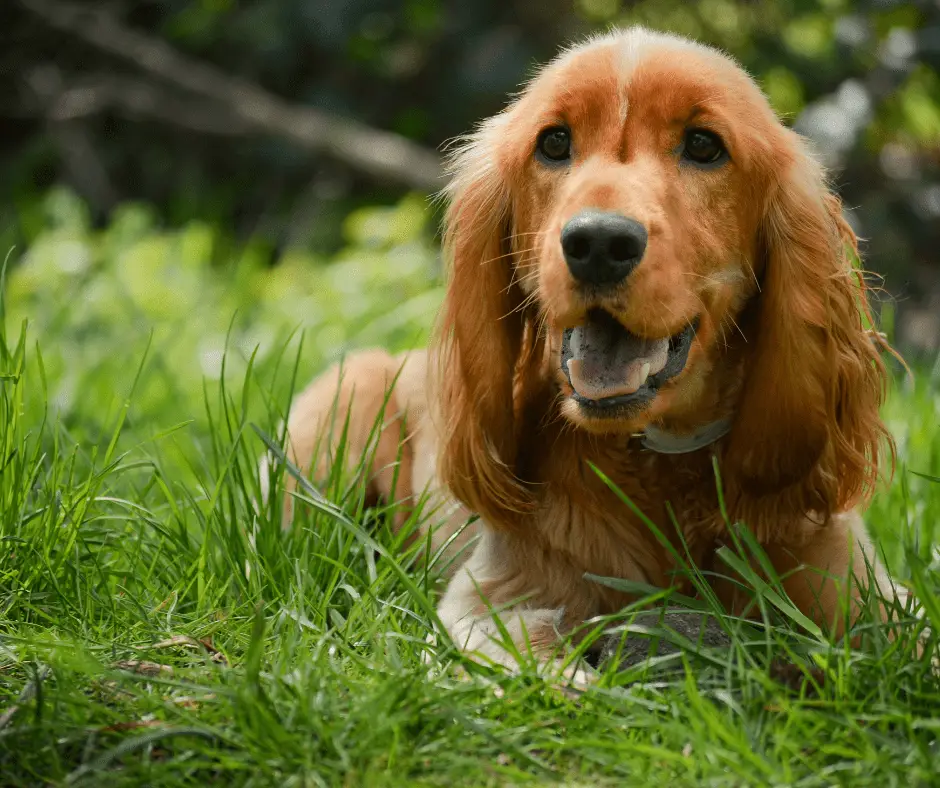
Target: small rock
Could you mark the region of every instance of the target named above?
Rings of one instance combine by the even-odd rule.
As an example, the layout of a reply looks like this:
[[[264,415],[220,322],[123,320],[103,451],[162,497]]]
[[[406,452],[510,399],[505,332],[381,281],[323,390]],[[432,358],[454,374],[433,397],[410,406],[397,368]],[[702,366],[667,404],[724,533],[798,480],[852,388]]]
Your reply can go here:
[[[669,630],[703,648],[725,649],[731,646],[731,639],[712,615],[688,611],[668,612],[653,611],[637,615],[629,625],[649,629],[650,633],[638,632],[613,632],[602,637],[595,648],[599,665],[619,657],[619,670],[625,670],[640,664],[652,657],[682,653],[683,649],[670,640]]]

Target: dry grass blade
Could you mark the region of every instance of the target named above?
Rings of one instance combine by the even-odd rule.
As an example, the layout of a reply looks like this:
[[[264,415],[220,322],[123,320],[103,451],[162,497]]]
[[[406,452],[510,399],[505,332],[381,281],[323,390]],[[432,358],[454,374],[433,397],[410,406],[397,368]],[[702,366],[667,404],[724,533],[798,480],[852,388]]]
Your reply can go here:
[[[165,721],[156,719],[144,719],[142,720],[133,720],[115,723],[98,729],[102,732],[122,732],[144,728],[157,728],[166,725]]]
[[[184,635],[176,635],[153,644],[150,648],[157,649],[163,649],[175,647],[185,647],[197,649],[203,649],[208,652],[212,661],[222,664],[228,665],[228,661],[224,654],[218,649],[214,645],[210,637],[198,638],[199,639]]]
[[[171,666],[149,661],[133,660],[123,660],[114,664],[115,668],[143,675],[154,676],[174,676],[174,670]]]

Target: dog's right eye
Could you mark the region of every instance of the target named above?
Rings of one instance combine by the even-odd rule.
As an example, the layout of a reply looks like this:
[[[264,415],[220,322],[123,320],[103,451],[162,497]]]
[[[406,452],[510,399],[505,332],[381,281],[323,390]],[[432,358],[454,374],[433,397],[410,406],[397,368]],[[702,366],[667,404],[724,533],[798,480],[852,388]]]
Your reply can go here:
[[[555,126],[543,130],[538,137],[536,150],[538,155],[544,160],[554,163],[569,160],[571,155],[571,137],[570,130],[561,126]]]

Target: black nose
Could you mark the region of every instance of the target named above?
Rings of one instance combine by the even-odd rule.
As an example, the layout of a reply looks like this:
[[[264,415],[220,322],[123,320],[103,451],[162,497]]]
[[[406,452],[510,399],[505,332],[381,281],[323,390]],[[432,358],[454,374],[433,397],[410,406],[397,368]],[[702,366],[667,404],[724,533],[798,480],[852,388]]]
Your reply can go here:
[[[573,277],[581,283],[599,286],[609,286],[618,284],[626,278],[640,262],[647,244],[648,234],[643,225],[634,220],[616,213],[585,209],[567,222],[561,233],[561,243],[565,259]]]

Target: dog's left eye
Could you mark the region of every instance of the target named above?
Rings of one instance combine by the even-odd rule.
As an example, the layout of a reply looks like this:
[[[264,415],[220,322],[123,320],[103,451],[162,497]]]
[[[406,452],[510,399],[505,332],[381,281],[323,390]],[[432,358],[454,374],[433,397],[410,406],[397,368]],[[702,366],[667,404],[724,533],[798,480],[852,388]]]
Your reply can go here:
[[[683,149],[683,157],[697,164],[710,164],[718,162],[727,156],[727,151],[720,137],[715,133],[701,129],[691,129],[686,132]]]

